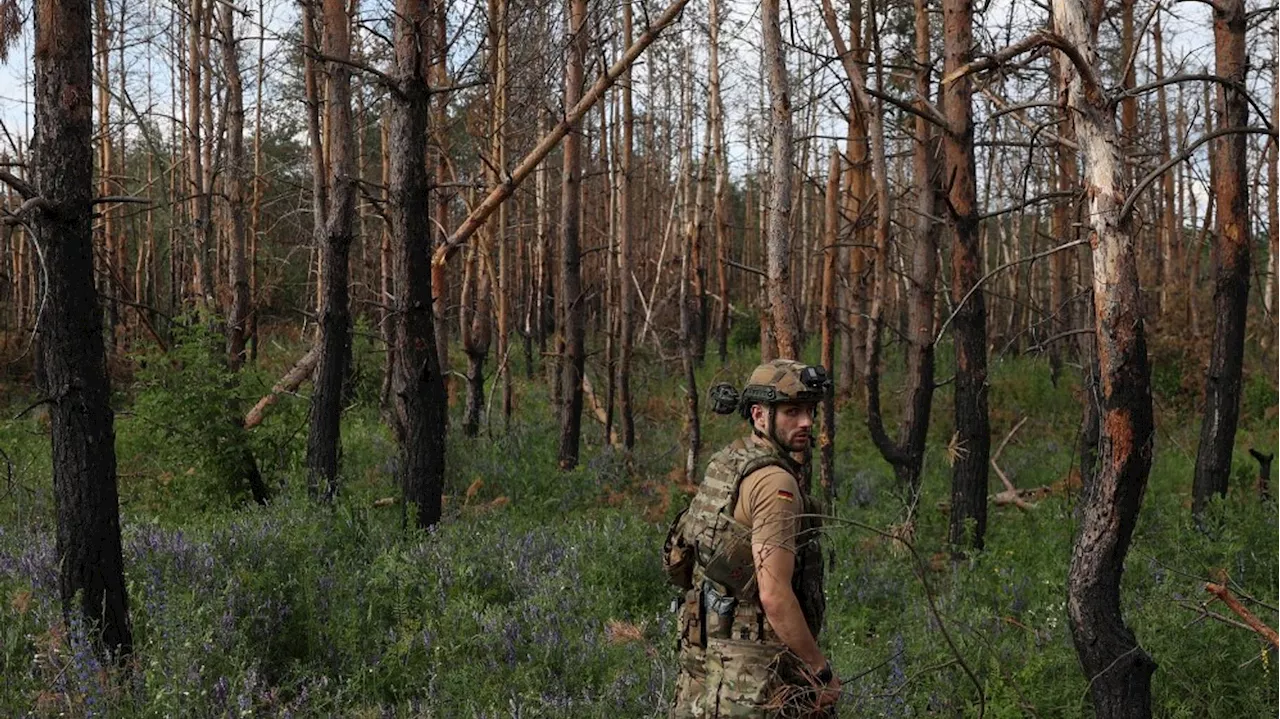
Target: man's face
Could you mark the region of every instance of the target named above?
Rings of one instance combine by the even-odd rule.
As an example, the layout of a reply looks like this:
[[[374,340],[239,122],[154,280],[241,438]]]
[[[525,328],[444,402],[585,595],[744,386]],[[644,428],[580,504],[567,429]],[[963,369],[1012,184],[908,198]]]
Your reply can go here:
[[[773,437],[787,450],[796,452],[803,451],[809,447],[815,412],[815,405],[809,403],[781,404],[776,406]],[[768,407],[754,404],[752,411],[755,426],[766,435],[770,434]]]

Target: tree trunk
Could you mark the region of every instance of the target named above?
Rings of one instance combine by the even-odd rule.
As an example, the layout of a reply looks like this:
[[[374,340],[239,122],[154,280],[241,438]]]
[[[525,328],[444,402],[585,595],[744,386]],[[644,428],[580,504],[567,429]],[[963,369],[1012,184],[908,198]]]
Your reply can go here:
[[[105,0],[96,0],[94,11],[97,28],[97,68],[99,176],[98,193],[102,196],[117,194],[113,187],[113,174],[115,162],[114,137],[111,129],[110,108],[111,89],[110,84],[110,43],[111,39],[110,16]],[[98,280],[99,293],[106,296],[107,322],[113,350],[118,345],[121,316],[119,302],[114,298],[120,293],[112,280],[123,270],[115,264],[115,245],[123,239],[117,237],[116,212],[112,206],[108,205],[101,209],[101,221],[98,225],[101,264]]]
[[[1157,316],[1162,322],[1168,303],[1168,289],[1175,281],[1171,270],[1177,253],[1176,246],[1178,242],[1174,180],[1174,172],[1166,171],[1161,179],[1162,193],[1159,203],[1161,209],[1160,240],[1157,255],[1159,259],[1157,282]],[[1158,128],[1160,149],[1159,158],[1162,165],[1171,159],[1171,126],[1168,109],[1166,89],[1163,85],[1157,89]],[[1159,12],[1152,33],[1154,45],[1156,80],[1163,80],[1165,76],[1163,38]]]
[[[212,234],[210,212],[211,199],[209,189],[203,184],[206,173],[204,157],[204,133],[212,132],[214,128],[202,127],[203,117],[202,67],[205,61],[200,37],[208,31],[204,25],[205,13],[202,0],[193,0],[190,9],[190,40],[187,60],[188,77],[189,176],[191,203],[191,217],[194,234],[193,251],[193,290],[200,307],[212,306],[213,281],[209,265],[208,251]]]
[[[838,149],[833,147],[829,166],[824,207],[824,239],[821,314],[821,364],[826,368],[831,368],[834,361],[834,347],[837,328],[839,307],[836,301],[836,283],[837,263],[840,253],[837,247],[838,240],[840,196],[840,157]],[[834,441],[836,429],[835,396],[828,392],[823,401],[821,426],[818,441],[820,452],[820,484],[825,499],[829,505],[835,491],[834,456]]]
[[[1250,265],[1248,188],[1248,173],[1245,134],[1237,133],[1215,139],[1213,161],[1216,166],[1213,188],[1217,204],[1216,233],[1213,247],[1214,281],[1214,333],[1205,386],[1205,407],[1193,486],[1193,514],[1199,519],[1213,495],[1226,495],[1239,412]],[[1243,0],[1223,0],[1214,5],[1216,73],[1233,85],[1219,84],[1216,111],[1219,129],[1246,127],[1248,119],[1248,100],[1243,91],[1248,61],[1245,42],[1246,12]]]
[[[1148,367],[1132,221],[1119,213],[1127,190],[1123,182],[1121,141],[1116,132],[1114,110],[1095,80],[1097,27],[1101,17],[1088,17],[1084,0],[1053,0],[1054,30],[1077,49],[1083,66],[1060,57],[1060,72],[1069,86],[1069,103],[1084,157],[1088,221],[1092,232],[1096,343],[1101,391],[1100,464],[1096,476],[1085,486],[1077,510],[1078,523],[1068,578],[1067,608],[1074,642],[1093,700],[1095,716],[1101,719],[1139,718],[1151,716],[1150,678],[1156,666],[1124,624],[1120,604],[1121,572],[1139,512],[1150,466],[1154,431]]]
[[[866,364],[867,422],[873,441],[883,456],[893,467],[906,496],[908,522],[914,518],[920,490],[920,479],[934,386],[933,308],[937,271],[938,214],[936,145],[931,122],[916,116],[913,171],[917,206],[911,244],[911,264],[908,270],[909,296],[907,307],[905,393],[907,404],[902,421],[901,439],[895,442],[888,437],[881,415],[879,358],[881,349],[882,325],[879,312],[875,313],[868,341],[868,360]],[[926,0],[915,0],[915,91],[921,102],[930,96],[930,27]],[[887,251],[877,257],[878,293],[886,291],[887,257]],[[876,302],[883,303],[883,297],[877,297]]]
[[[1069,301],[1070,281],[1069,269],[1072,254],[1061,250],[1050,257],[1050,285],[1051,337],[1048,350],[1052,383],[1056,386],[1062,372],[1064,348],[1069,346],[1066,334],[1072,323],[1071,309]],[[1066,144],[1067,139],[1074,142],[1074,134],[1069,109],[1065,106],[1067,95],[1064,90],[1060,96],[1062,121],[1057,127],[1060,139],[1056,147],[1057,165],[1055,179],[1057,191],[1061,193],[1075,193],[1078,186],[1076,167],[1076,150]],[[1064,197],[1055,201],[1052,216],[1052,235],[1059,244],[1076,240],[1077,234],[1072,209],[1075,203],[1073,198]],[[1060,76],[1058,65],[1060,58],[1055,53],[1050,59],[1055,76]]]
[[[585,330],[580,268],[581,145],[580,118],[571,122],[569,132],[563,140],[563,167],[561,209],[561,281],[559,303],[564,350],[560,365],[561,403],[560,412],[559,467],[563,470],[573,469],[578,463],[583,395],[582,378],[585,362]],[[569,0],[568,57],[565,74],[564,106],[567,112],[576,105],[582,96],[584,64],[587,47],[586,24],[586,0]]]
[[[1269,250],[1263,303],[1268,321],[1274,326],[1277,307],[1277,274],[1280,270],[1280,208],[1280,141],[1272,137],[1268,157],[1268,244]],[[1272,81],[1276,92],[1280,94],[1280,63],[1272,63],[1273,72]],[[1272,126],[1280,126],[1280,103],[1273,98]],[[1269,332],[1264,334],[1263,347],[1267,350],[1275,349],[1276,335]]]
[[[351,357],[351,336],[348,288],[348,263],[353,234],[355,197],[349,65],[351,33],[345,0],[323,0],[324,52],[330,58],[326,86],[326,117],[329,139],[329,204],[326,221],[317,239],[321,253],[323,299],[319,318],[321,351],[315,375],[307,451],[308,489],[311,494],[331,502],[337,490],[343,386],[347,379]]]
[[[718,308],[717,333],[717,354],[722,365],[727,362],[730,315],[730,301],[728,264],[729,258],[729,212],[727,196],[729,182],[725,150],[724,127],[724,109],[721,87],[719,60],[720,0],[709,0],[709,56],[708,65],[709,119],[712,135],[713,164],[715,173],[714,196],[713,200],[717,275],[717,286],[720,297]]]
[[[619,354],[617,372],[617,385],[623,445],[627,451],[633,450],[635,445],[635,428],[630,376],[633,352],[633,340],[635,320],[635,293],[632,236],[632,213],[631,182],[633,169],[634,119],[632,96],[631,71],[629,66],[621,80],[622,138],[620,153],[618,226],[620,323],[619,328]],[[623,0],[623,45],[629,48],[632,43],[633,25],[632,0]],[[712,8],[716,7],[716,0],[712,0]],[[711,51],[714,57],[714,42]]]
[[[958,547],[966,545],[979,550],[983,548],[987,513],[987,489],[990,434],[987,398],[986,314],[983,289],[978,285],[983,264],[979,245],[976,176],[973,144],[972,89],[967,75],[944,86],[943,105],[950,127],[944,138],[950,214],[954,235],[952,258],[952,299],[956,306],[954,328],[956,363],[955,394],[955,440],[958,450],[953,466],[949,542]],[[966,64],[973,53],[971,0],[943,0],[944,30],[944,75]]]
[[[440,187],[448,181],[449,134],[446,127],[449,95],[441,92],[433,101],[431,124],[436,142],[433,158],[434,175],[433,210],[434,244],[437,248],[445,244],[450,224],[450,192]],[[448,294],[446,290],[447,262],[432,261],[431,268],[431,284],[433,295],[434,341],[437,352],[437,363],[447,390],[451,365],[449,357],[448,324],[446,320]],[[446,0],[427,0],[432,3],[431,12],[433,25],[431,36],[434,56],[427,60],[431,63],[433,82],[441,87],[449,85],[446,47],[447,43]],[[447,423],[447,411],[444,416]]]
[[[799,357],[798,334],[794,304],[790,290],[790,231],[792,206],[792,172],[793,148],[791,106],[780,26],[779,0],[762,0],[761,15],[763,26],[763,60],[767,70],[770,101],[769,130],[771,141],[769,212],[765,244],[767,256],[767,295],[772,314],[770,326],[776,342],[778,356],[795,359]]]
[[[395,356],[392,379],[393,422],[401,451],[400,479],[406,507],[419,528],[433,525],[440,520],[445,463],[446,401],[434,330],[431,231],[428,226],[430,191],[427,173],[427,145],[430,105],[427,82],[434,30],[432,0],[396,0],[395,65],[400,94],[391,96],[389,141],[398,150],[390,155],[388,203],[395,292],[394,309]]]
[[[229,228],[229,283],[232,289],[232,299],[227,329],[227,354],[229,367],[234,371],[241,367],[245,359],[245,355],[250,296],[245,253],[245,203],[244,180],[245,170],[243,90],[237,52],[234,22],[234,9],[231,0],[220,3],[220,34],[223,68],[227,84],[226,162],[223,168],[231,223]]]
[[[113,420],[99,302],[93,286],[92,219],[93,177],[92,58],[91,7],[88,0],[52,0],[34,4],[35,61],[35,145],[32,155],[33,182],[45,204],[35,211],[33,224],[48,284],[37,331],[44,392],[49,398],[53,478],[57,519],[57,554],[63,615],[68,624],[81,619],[97,652],[119,659],[132,652],[132,640],[121,546]]]
[[[493,236],[498,268],[496,288],[497,298],[497,314],[496,381],[501,382],[501,409],[505,427],[509,425],[513,407],[512,386],[509,368],[510,308],[511,287],[507,233],[507,204],[497,209]],[[496,26],[493,94],[490,167],[493,174],[491,187],[496,185],[506,171],[507,97],[508,87],[508,53],[507,0],[490,0]]]

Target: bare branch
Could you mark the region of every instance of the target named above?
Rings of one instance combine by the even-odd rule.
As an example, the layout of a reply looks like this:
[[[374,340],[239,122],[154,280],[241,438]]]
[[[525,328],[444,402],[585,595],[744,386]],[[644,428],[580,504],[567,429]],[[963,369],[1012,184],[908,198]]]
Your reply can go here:
[[[964,296],[941,326],[933,343],[938,344],[946,330],[958,313],[960,309],[979,288],[990,278],[1003,270],[1018,264],[1029,262],[1078,246],[1087,244],[1089,240],[1082,239],[1069,242],[1032,255],[1005,263],[995,268],[982,277]]]
[[[1163,174],[1181,162],[1191,157],[1199,147],[1219,137],[1234,134],[1264,134],[1274,138],[1278,135],[1274,129],[1254,127],[1232,127],[1219,129],[1205,135],[1186,147],[1182,153],[1159,166],[1144,177],[1130,193],[1120,211],[1119,218],[1123,221],[1132,211],[1141,193]]]
[[[35,187],[28,182],[6,170],[0,170],[0,182],[6,183],[19,193],[25,200],[29,200],[39,195]]]

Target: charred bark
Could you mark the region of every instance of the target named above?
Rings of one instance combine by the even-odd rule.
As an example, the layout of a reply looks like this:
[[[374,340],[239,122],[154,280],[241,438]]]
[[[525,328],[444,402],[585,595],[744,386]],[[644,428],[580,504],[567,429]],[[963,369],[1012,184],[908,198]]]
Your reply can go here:
[[[1152,402],[1132,218],[1119,212],[1127,192],[1123,178],[1121,141],[1116,129],[1115,109],[1095,81],[1097,29],[1101,18],[1087,10],[1083,0],[1053,0],[1054,30],[1075,49],[1075,59],[1060,58],[1061,79],[1069,84],[1068,98],[1084,158],[1088,222],[1092,231],[1094,312],[1100,392],[1100,430],[1097,473],[1084,487],[1077,511],[1078,523],[1068,577],[1067,606],[1073,640],[1092,695],[1095,715],[1100,719],[1138,718],[1151,716],[1151,676],[1156,666],[1124,623],[1120,602],[1120,588],[1124,562],[1137,520],[1151,464],[1154,434]]]
[[[320,312],[320,355],[315,373],[307,451],[308,487],[310,494],[331,502],[337,491],[340,443],[340,424],[343,396],[351,359],[351,324],[348,284],[349,253],[353,238],[355,191],[353,177],[352,136],[349,64],[351,38],[346,0],[323,0],[324,54],[331,58],[326,85],[326,116],[329,133],[329,206],[325,222],[317,239],[320,246],[323,297]]]
[[[967,75],[944,85],[943,104],[950,129],[944,135],[949,216],[954,233],[951,293],[955,304],[954,335],[956,362],[954,413],[957,453],[953,466],[949,540],[956,547],[967,545],[975,549],[983,549],[986,525],[990,432],[987,397],[986,315],[984,293],[978,285],[983,266],[978,231],[976,172],[973,145],[972,88]],[[944,28],[944,74],[949,74],[967,63],[973,52],[972,0],[943,0]]]
[[[582,123],[579,118],[570,123],[570,130],[564,139],[561,217],[561,277],[559,303],[564,350],[560,366],[561,405],[560,412],[559,467],[564,471],[574,468],[578,461],[583,400],[582,380],[585,364],[585,327],[580,268],[581,144],[581,135],[577,130]],[[587,47],[586,22],[586,0],[569,0],[569,50],[565,78],[565,112],[577,105],[582,96],[584,64]]]
[[[1250,265],[1248,188],[1246,136],[1236,133],[1215,139],[1213,163],[1217,166],[1213,184],[1218,208],[1213,248],[1214,280],[1214,332],[1205,385],[1205,406],[1193,485],[1193,515],[1199,520],[1213,495],[1226,496],[1239,412]],[[1217,84],[1217,128],[1244,128],[1248,118],[1248,102],[1243,90],[1248,63],[1245,40],[1246,16],[1244,0],[1223,0],[1213,5],[1217,74],[1232,84]]]
[[[35,4],[35,143],[32,155],[33,185],[42,201],[32,216],[36,242],[42,249],[48,286],[38,327],[39,357],[37,376],[49,401],[60,595],[64,620],[70,623],[81,618],[97,653],[119,659],[133,651],[121,546],[114,432],[99,301],[93,285],[92,238],[93,158],[91,6],[88,0],[52,0]]]
[[[395,69],[399,92],[391,97],[389,140],[398,151],[390,154],[388,214],[395,293],[394,322],[395,351],[391,389],[394,425],[400,449],[400,481],[406,505],[418,527],[432,526],[440,520],[445,463],[446,405],[444,384],[437,351],[433,303],[432,242],[429,219],[430,182],[427,175],[427,144],[430,101],[427,82],[434,27],[431,0],[396,0]]]

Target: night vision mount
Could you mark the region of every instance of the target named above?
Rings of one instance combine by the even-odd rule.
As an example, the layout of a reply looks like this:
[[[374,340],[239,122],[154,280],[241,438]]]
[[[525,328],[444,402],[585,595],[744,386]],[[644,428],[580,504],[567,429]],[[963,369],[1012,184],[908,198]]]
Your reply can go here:
[[[710,388],[709,395],[712,410],[717,414],[728,415],[736,411],[745,418],[749,418],[751,404],[773,404],[782,399],[774,386],[750,384],[740,393],[731,383],[720,383]],[[820,365],[806,366],[801,372],[800,379],[805,389],[799,396],[785,399],[804,401],[819,401],[825,397],[831,387],[832,383],[824,367]]]

